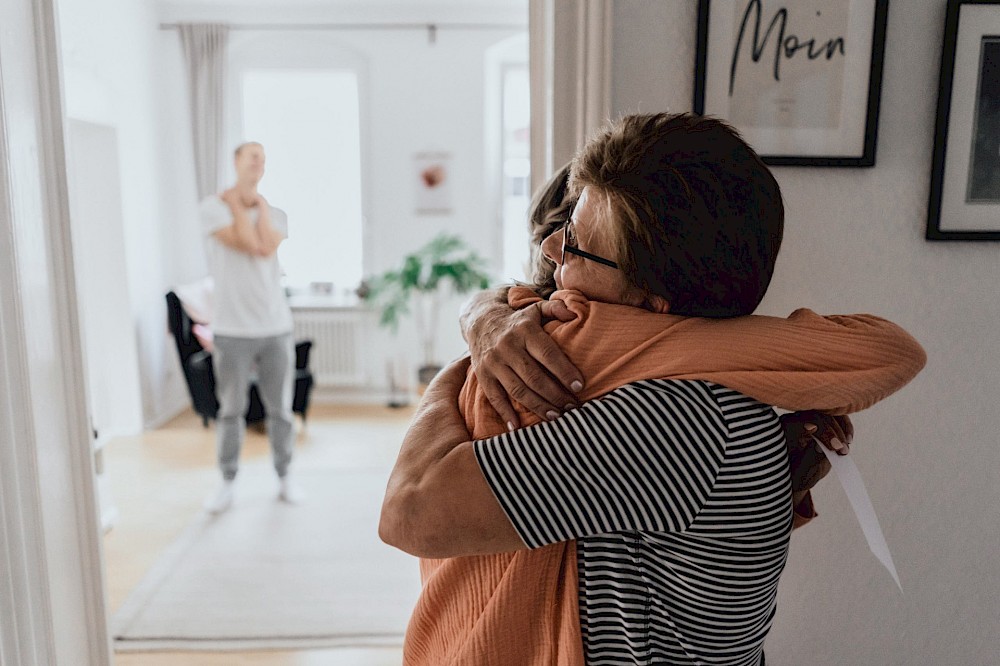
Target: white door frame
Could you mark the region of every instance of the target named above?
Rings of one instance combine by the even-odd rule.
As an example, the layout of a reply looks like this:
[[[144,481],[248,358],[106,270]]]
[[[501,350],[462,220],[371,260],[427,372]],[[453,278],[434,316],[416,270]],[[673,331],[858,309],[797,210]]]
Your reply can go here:
[[[612,0],[529,0],[529,65],[531,92],[531,191],[536,191],[583,146],[587,138],[609,118],[611,105],[611,82],[613,21]]]
[[[0,5],[0,570],[5,571],[0,586],[0,663],[22,666],[106,666],[112,662],[103,585],[103,565],[88,417],[88,402],[74,280],[64,144],[64,127],[55,0],[4,0]]]

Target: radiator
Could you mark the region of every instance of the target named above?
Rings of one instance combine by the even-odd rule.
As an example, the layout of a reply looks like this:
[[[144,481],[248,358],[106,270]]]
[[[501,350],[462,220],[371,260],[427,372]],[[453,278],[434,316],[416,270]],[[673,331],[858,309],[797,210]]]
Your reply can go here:
[[[344,308],[307,309],[293,309],[294,332],[296,340],[308,339],[313,342],[309,363],[316,385],[320,387],[357,387],[367,384],[362,354],[366,313],[363,309]]]

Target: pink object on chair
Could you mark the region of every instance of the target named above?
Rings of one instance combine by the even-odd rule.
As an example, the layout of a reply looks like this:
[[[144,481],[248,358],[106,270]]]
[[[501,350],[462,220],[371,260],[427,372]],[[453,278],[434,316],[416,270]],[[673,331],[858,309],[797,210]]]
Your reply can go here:
[[[214,335],[210,327],[204,324],[196,323],[191,326],[192,333],[204,349],[205,350],[211,353],[213,349],[213,345]]]

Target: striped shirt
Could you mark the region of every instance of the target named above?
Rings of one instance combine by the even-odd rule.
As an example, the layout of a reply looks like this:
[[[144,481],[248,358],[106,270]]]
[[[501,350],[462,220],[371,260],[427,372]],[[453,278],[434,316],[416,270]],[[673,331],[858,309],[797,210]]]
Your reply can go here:
[[[784,436],[774,409],[728,388],[702,381],[651,380],[631,383],[554,420],[474,443],[477,460],[492,490],[525,544],[532,548],[577,538],[580,620],[587,665],[664,664],[724,664],[728,666],[755,666],[761,662],[763,642],[774,617],[778,580],[785,564],[791,528],[790,482]]]

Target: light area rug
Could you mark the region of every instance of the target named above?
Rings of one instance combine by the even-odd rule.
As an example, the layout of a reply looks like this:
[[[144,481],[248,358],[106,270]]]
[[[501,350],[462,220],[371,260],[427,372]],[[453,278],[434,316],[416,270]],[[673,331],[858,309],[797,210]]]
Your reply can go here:
[[[245,468],[237,482],[235,506],[219,516],[200,515],[161,557],[113,617],[112,628],[116,651],[150,650],[309,649],[338,647],[401,645],[405,627],[420,591],[418,560],[380,542],[377,533],[378,517],[388,472],[329,470],[305,470],[295,477],[307,495],[303,504],[292,506],[277,501],[273,471],[268,479],[248,479]]]

